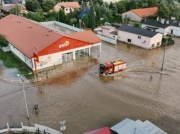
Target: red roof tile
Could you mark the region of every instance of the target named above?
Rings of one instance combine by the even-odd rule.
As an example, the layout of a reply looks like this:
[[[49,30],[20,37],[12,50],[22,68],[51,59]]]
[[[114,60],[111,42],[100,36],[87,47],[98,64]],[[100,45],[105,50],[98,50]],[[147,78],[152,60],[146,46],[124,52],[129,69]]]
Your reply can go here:
[[[69,7],[80,8],[80,6],[78,2],[60,2],[59,1],[58,6]]]
[[[35,52],[37,53],[56,41],[62,37],[63,35],[60,34],[53,31],[38,24],[37,23],[18,16],[13,15],[9,15],[0,20],[0,34],[4,34],[9,42],[23,53],[28,57],[32,57],[33,56],[33,52]]]
[[[79,40],[91,43],[93,43],[93,44],[102,42],[98,36],[94,34],[91,30],[86,30],[88,31],[76,32],[69,34],[67,35],[69,36]]]
[[[153,8],[149,8],[135,9],[130,10],[139,16],[142,17],[146,17],[155,15],[157,13],[158,9],[157,7],[151,7]]]

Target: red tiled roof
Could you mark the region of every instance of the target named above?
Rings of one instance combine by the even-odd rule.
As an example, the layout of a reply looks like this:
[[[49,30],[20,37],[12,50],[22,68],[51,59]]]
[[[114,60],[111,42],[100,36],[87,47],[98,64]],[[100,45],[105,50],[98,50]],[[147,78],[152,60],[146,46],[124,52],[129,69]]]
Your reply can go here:
[[[130,10],[139,16],[142,17],[146,17],[154,15],[157,13],[158,9],[157,7],[151,7],[153,8],[149,8],[135,9]]]
[[[80,6],[78,2],[60,2],[59,1],[58,6],[69,7],[80,8]]]
[[[1,34],[5,35],[8,42],[9,42],[23,53],[29,58],[33,56],[33,52],[39,53],[37,52],[39,52],[62,37],[63,35],[60,34],[53,31],[38,24],[37,23],[18,16],[13,15],[9,15],[0,20],[0,34]]]
[[[104,127],[104,128],[97,129],[92,131],[86,132],[83,134],[111,134],[109,128],[108,127]]]
[[[93,44],[102,42],[98,36],[94,34],[91,30],[86,30],[88,31],[76,32],[69,34],[67,35],[69,36],[79,40],[91,43],[93,43]]]

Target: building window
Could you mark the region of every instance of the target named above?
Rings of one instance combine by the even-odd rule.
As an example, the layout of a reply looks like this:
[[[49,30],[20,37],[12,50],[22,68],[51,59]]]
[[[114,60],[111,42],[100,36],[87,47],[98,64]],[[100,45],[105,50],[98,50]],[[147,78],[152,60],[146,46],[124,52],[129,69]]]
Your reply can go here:
[[[138,39],[141,39],[141,36],[138,36]]]
[[[159,42],[158,41],[157,46],[160,46],[162,44]]]
[[[131,43],[131,39],[126,40]]]
[[[154,47],[154,44],[152,44],[151,47]]]

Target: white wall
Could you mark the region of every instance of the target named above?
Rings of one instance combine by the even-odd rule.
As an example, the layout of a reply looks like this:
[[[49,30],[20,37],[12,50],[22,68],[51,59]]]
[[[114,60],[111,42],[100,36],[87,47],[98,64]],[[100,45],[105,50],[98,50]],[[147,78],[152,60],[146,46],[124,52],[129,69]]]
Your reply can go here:
[[[150,45],[151,49],[158,47],[160,47],[162,43],[162,39],[163,35],[164,34],[158,33],[153,37],[151,38]],[[154,44],[154,47],[152,47],[152,44]]]
[[[124,22],[124,18],[130,18],[130,19],[134,21],[141,22],[141,20],[142,18],[137,15],[133,12],[131,11],[129,11],[122,14],[122,19]],[[126,16],[127,16],[128,17],[126,17]]]
[[[13,46],[9,43],[10,48],[11,52],[12,52],[18,57],[28,66],[31,68],[32,68],[32,64],[33,66],[32,61],[31,59],[30,59],[26,56]]]
[[[131,33],[126,32],[118,30],[118,40],[121,41],[125,42],[129,44],[130,44],[144,48],[149,49],[150,47],[150,42],[151,38],[139,35],[138,35]],[[128,42],[128,39],[131,39],[131,43]],[[140,36],[139,40],[138,37],[138,36]]]
[[[169,29],[170,34],[172,29],[173,31],[173,35],[176,36],[180,37],[180,27],[170,26]]]

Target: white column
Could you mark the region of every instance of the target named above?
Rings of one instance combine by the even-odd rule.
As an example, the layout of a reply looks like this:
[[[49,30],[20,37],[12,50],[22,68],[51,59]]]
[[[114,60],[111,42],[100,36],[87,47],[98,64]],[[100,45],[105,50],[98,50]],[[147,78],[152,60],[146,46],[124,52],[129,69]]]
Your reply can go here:
[[[89,55],[91,55],[91,46],[89,46]]]
[[[76,57],[75,56],[75,50],[73,50],[73,59],[74,61]]]

